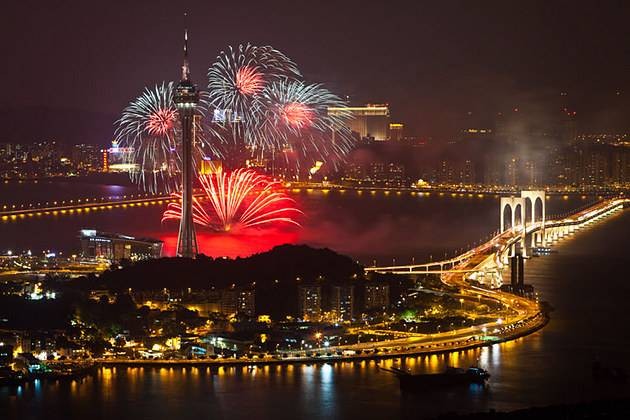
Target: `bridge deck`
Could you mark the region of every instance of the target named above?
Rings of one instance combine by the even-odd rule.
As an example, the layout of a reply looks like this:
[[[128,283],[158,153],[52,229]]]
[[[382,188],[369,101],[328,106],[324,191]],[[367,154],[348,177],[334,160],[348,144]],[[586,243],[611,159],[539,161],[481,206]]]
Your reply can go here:
[[[516,242],[522,240],[523,236],[545,229],[582,224],[594,219],[605,213],[628,203],[630,199],[617,198],[602,201],[561,219],[545,221],[544,225],[540,222],[535,222],[524,227],[517,227],[498,234],[485,243],[463,253],[453,258],[439,261],[418,264],[372,267],[366,267],[365,272],[386,272],[400,274],[407,274],[411,273],[422,274],[463,273],[478,271],[476,267],[491,256],[504,250]]]

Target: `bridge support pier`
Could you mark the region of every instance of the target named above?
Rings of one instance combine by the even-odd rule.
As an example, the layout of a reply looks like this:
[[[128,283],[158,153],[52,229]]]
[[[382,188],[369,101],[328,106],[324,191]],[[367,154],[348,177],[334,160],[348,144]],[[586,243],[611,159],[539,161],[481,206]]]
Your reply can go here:
[[[538,233],[536,232],[532,232],[531,237],[531,248],[536,247],[536,246],[538,242]]]
[[[537,232],[536,233],[536,245],[539,246],[545,246],[546,238],[544,228]]]
[[[521,249],[521,255],[525,258],[529,257],[528,256],[527,249],[526,235],[524,230],[522,235],[520,243]]]

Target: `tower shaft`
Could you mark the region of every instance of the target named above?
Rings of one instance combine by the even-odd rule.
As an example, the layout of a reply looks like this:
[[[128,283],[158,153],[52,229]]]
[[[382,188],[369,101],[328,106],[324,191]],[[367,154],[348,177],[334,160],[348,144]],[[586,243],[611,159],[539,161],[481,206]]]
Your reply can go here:
[[[182,158],[183,162],[182,169],[182,216],[180,222],[177,253],[180,257],[193,258],[198,254],[198,248],[194,226],[192,210],[193,196],[193,152],[192,154],[194,139],[194,108],[182,108],[179,113],[182,126]]]

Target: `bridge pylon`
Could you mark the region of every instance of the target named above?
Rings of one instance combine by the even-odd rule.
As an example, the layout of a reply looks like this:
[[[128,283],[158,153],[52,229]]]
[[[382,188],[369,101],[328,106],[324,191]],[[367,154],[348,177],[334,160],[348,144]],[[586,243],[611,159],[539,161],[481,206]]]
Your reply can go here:
[[[502,233],[510,229],[516,232],[520,232],[521,238],[520,243],[522,255],[527,258],[527,231],[530,226],[540,223],[540,233],[534,232],[531,233],[531,247],[534,247],[539,241],[544,246],[546,241],[545,228],[546,215],[545,206],[546,195],[544,190],[522,190],[519,197],[512,196],[508,197],[502,197],[500,201],[500,232]]]

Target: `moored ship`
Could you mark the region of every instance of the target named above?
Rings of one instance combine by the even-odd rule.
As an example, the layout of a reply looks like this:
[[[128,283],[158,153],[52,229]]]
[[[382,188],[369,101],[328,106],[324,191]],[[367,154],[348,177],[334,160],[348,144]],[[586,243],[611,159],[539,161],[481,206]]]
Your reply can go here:
[[[484,384],[489,379],[490,375],[486,370],[476,367],[471,367],[467,369],[448,367],[444,372],[433,374],[413,374],[407,371],[397,368],[385,369],[387,368],[380,368],[395,374],[398,378],[400,382],[400,387],[402,391],[415,390],[420,390],[441,387],[446,387],[467,385],[474,384]]]

